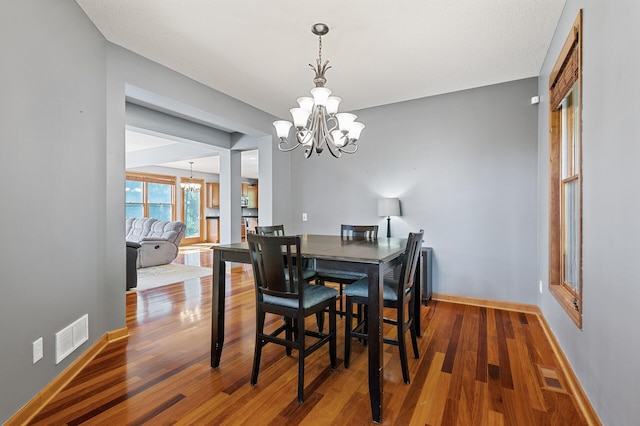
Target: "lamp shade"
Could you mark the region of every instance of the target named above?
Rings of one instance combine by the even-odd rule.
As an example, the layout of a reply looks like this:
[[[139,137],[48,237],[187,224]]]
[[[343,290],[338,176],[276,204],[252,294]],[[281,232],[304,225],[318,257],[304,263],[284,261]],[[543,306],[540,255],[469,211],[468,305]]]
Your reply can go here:
[[[397,198],[379,198],[378,201],[378,216],[401,216],[400,209],[400,200]]]

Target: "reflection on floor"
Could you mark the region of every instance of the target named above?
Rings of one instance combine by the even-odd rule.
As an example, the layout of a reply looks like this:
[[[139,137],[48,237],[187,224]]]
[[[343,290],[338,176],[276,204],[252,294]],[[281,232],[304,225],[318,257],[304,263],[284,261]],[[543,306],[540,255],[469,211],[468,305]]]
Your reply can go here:
[[[177,256],[173,263],[178,263],[186,265],[199,266],[203,266],[201,260],[201,253],[210,253],[212,258],[211,243],[199,243],[201,244],[196,244],[184,246],[179,247],[179,251]]]

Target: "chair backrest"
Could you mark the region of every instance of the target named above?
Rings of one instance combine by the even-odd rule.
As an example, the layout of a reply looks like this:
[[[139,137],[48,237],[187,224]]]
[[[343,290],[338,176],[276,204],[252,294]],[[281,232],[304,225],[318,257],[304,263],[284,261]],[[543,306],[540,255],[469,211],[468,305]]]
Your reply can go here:
[[[260,235],[273,236],[283,236],[285,235],[284,230],[284,225],[274,225],[272,226],[256,226],[256,234]]]
[[[424,232],[422,229],[417,233],[409,233],[405,250],[402,256],[402,264],[399,277],[398,294],[398,301],[404,300],[405,296],[414,284],[414,280],[423,239]]]
[[[377,239],[378,229],[378,225],[349,225],[341,224],[341,237],[359,240],[372,239]]]
[[[302,261],[299,236],[269,236],[254,234],[249,234],[247,237],[252,265],[254,274],[257,302],[262,302],[263,295],[273,296],[291,299],[302,299],[303,288]]]

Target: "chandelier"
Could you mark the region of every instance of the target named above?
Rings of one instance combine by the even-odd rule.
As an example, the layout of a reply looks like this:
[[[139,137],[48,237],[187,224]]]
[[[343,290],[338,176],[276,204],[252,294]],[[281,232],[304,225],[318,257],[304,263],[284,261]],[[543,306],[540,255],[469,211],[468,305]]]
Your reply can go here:
[[[273,122],[279,140],[278,147],[281,151],[290,152],[302,144],[305,149],[305,157],[308,158],[314,150],[319,156],[326,146],[331,154],[337,158],[343,153],[353,154],[357,151],[357,142],[365,125],[355,121],[356,115],[348,113],[338,113],[338,108],[341,98],[331,95],[331,90],[325,87],[326,80],[325,73],[331,67],[328,60],[322,63],[322,36],[328,33],[329,29],[326,24],[318,23],[311,27],[311,32],[319,37],[319,51],[315,66],[308,64],[315,71],[315,88],[310,90],[312,97],[301,97],[297,99],[299,107],[290,109],[293,119],[293,123],[283,120]],[[288,141],[291,126],[295,126],[295,139],[292,143]]]
[[[188,181],[180,183],[181,188],[186,192],[199,192],[201,185],[201,184],[193,181],[193,177],[192,170],[193,161],[189,161],[190,167],[190,177]]]

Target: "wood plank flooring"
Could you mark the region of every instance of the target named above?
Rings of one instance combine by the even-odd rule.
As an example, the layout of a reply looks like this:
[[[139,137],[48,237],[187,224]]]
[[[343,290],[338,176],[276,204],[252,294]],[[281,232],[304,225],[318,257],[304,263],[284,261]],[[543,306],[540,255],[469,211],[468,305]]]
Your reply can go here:
[[[111,344],[99,355],[31,421],[32,425],[171,425],[298,425],[371,425],[367,380],[367,348],[354,342],[349,370],[343,367],[343,321],[338,319],[338,370],[331,371],[327,349],[320,349],[306,360],[305,403],[296,403],[297,356],[286,357],[281,347],[270,345],[265,347],[257,386],[249,384],[254,344],[254,300],[252,275],[248,266],[227,271],[227,315],[225,345],[219,370],[210,368],[211,276],[135,293],[127,293],[127,324],[130,335],[128,340]],[[385,345],[383,425],[586,425],[586,421],[565,383],[566,378],[535,314],[432,301],[422,309],[423,336],[419,340],[420,360],[409,355],[411,385],[403,384],[397,347]],[[182,250],[177,262],[211,267],[211,251]],[[280,318],[270,318],[271,325],[277,325]]]

